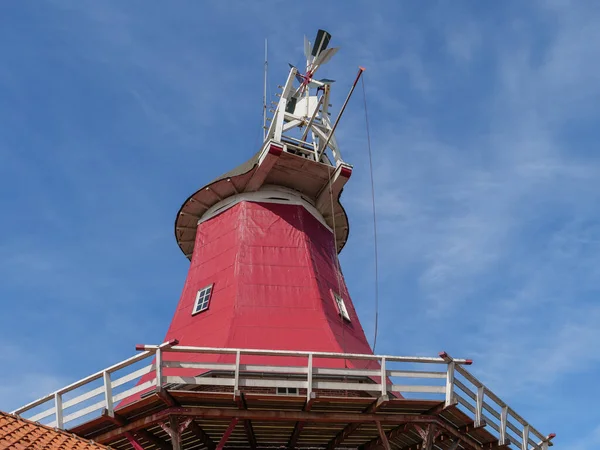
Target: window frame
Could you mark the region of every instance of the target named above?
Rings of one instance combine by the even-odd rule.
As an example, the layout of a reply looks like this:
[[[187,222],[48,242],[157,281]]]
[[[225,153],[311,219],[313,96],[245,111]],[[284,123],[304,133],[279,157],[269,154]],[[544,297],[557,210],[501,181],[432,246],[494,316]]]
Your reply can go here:
[[[214,283],[212,283],[202,288],[197,291],[192,312],[192,316],[199,314],[208,310],[209,308],[214,288]],[[202,309],[197,309],[201,303],[203,305]],[[206,295],[206,290],[208,292]]]
[[[276,387],[276,395],[299,395],[299,388],[295,387]]]
[[[344,320],[351,323],[351,319],[343,297],[335,292],[332,291],[334,302],[339,316]]]

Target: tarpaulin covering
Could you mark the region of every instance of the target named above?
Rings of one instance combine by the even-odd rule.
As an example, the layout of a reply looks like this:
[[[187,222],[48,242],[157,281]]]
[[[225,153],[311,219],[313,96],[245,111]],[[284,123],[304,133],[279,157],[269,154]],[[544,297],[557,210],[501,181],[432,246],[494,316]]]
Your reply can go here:
[[[179,345],[205,347],[309,351],[372,354],[338,266],[333,234],[302,206],[291,204],[259,203],[243,201],[209,220],[199,224],[193,257],[180,300],[164,341],[179,339]],[[307,364],[295,358],[284,357],[244,356],[243,363],[296,366]],[[234,362],[233,356],[200,355],[172,353],[165,355],[165,360]],[[314,365],[318,367],[379,367],[373,362],[332,359],[315,359]],[[213,284],[209,308],[192,316],[197,291]],[[333,293],[339,294],[344,300],[350,320],[341,319]],[[190,375],[189,369],[168,369],[167,374]]]

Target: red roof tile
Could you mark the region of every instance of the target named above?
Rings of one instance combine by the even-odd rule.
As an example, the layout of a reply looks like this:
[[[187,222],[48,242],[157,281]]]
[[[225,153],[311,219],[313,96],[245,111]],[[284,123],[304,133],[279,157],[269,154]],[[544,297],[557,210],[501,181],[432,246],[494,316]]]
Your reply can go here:
[[[56,449],[65,450],[104,450],[110,448],[82,438],[70,433],[43,425],[35,423],[17,416],[6,413],[0,411],[0,449],[23,450],[52,450]]]

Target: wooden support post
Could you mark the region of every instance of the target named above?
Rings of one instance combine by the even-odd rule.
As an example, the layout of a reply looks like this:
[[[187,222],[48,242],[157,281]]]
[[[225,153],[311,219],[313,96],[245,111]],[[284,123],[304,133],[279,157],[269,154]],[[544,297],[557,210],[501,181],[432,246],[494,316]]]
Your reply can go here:
[[[175,415],[169,415],[168,419],[168,423],[160,423],[160,425],[166,433],[170,436],[172,448],[174,450],[182,450],[181,441],[181,436],[184,430],[193,422],[193,418],[187,418],[184,422],[180,423],[179,418]]]
[[[57,392],[54,395],[55,411],[55,415],[56,427],[60,429],[64,428],[63,417],[62,394],[61,394]]]
[[[238,420],[237,418],[233,418],[230,423],[227,429],[223,435],[216,448],[216,450],[222,450],[224,447],[229,437],[232,433],[236,426],[237,426]]]
[[[112,394],[112,385],[110,373],[106,371],[103,371],[104,394],[105,398],[105,405],[107,413],[110,417],[114,415],[114,408]]]
[[[385,450],[391,450],[391,448],[387,437],[379,421],[376,421],[376,425],[378,430],[380,440],[381,440],[383,447],[384,445]]]
[[[171,443],[174,450],[182,450],[181,445],[181,435],[179,431],[179,422],[177,416],[169,416],[169,425],[168,427],[170,430],[169,434],[171,438]]]

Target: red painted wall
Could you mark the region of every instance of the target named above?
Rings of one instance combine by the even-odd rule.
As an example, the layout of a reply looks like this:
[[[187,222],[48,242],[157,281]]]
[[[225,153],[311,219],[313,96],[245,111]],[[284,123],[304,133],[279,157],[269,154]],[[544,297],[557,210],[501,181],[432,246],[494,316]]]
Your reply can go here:
[[[177,339],[182,346],[282,350],[317,351],[344,353],[372,354],[337,263],[333,234],[301,205],[242,202],[207,221],[199,224],[193,256],[182,294],[164,341]],[[234,355],[167,353],[163,355],[166,360],[234,363]],[[307,364],[307,358],[242,356],[241,363],[297,366]],[[314,367],[380,368],[376,362],[335,359],[313,359]],[[214,283],[208,310],[192,316],[197,291]],[[339,315],[333,292],[339,293],[343,297],[351,322],[344,321]],[[171,368],[163,370],[165,375],[193,376],[199,374],[199,369],[180,369]],[[122,401],[121,407],[139,398],[139,394]],[[139,383],[153,378],[153,374],[147,374]]]
[[[372,353],[351,301],[342,275],[338,268],[332,233],[300,205],[243,202],[199,225],[193,257],[181,297],[165,339],[178,339],[180,344],[190,346]],[[192,316],[197,291],[214,282],[214,286],[208,310]],[[338,313],[332,292],[338,292],[344,299],[351,321],[343,321]],[[344,365],[343,361],[331,362],[325,365]]]

